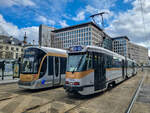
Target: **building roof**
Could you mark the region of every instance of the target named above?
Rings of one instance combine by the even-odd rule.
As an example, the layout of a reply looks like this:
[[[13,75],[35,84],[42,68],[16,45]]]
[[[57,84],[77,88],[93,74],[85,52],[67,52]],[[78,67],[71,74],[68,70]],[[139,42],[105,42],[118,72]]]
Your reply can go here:
[[[113,40],[117,39],[121,39],[124,38],[128,40],[129,41],[131,40],[126,36],[120,36],[112,38]]]
[[[12,41],[14,46],[15,45],[21,45],[22,43],[23,42],[11,36],[9,37],[10,36],[0,35],[0,43],[6,44],[13,44],[11,43]]]
[[[92,22],[86,22],[88,23],[84,23],[75,25],[62,28],[54,30],[53,32],[57,33],[58,32],[70,30],[78,27],[78,28],[83,27],[88,25],[92,25],[101,31],[103,31],[100,27]]]

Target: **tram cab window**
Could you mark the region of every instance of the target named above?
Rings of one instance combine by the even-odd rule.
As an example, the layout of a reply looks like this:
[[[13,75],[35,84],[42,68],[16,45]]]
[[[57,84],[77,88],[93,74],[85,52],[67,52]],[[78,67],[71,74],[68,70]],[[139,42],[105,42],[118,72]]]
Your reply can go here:
[[[87,69],[87,63],[88,60],[87,57],[86,53],[83,57],[81,64],[79,67],[79,70],[82,71],[88,70]]]
[[[46,72],[47,68],[47,57],[46,57],[43,62],[40,72],[40,78],[43,77]]]
[[[54,67],[53,59],[54,57],[53,56],[49,56],[48,61],[48,75],[53,75],[54,74],[54,70],[53,65]]]
[[[67,67],[67,71],[72,72],[78,72],[87,70],[87,60],[86,59],[87,55],[84,51],[83,53],[81,52],[82,53],[77,53],[69,54],[67,64],[68,64]]]

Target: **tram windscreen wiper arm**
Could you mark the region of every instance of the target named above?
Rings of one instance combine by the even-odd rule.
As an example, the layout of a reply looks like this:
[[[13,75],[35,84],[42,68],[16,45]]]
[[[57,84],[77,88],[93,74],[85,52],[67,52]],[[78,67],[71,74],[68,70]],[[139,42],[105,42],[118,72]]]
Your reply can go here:
[[[78,70],[78,66],[79,67],[84,56],[85,55],[83,55],[80,60],[78,64],[77,64],[72,72],[73,74],[77,68]]]

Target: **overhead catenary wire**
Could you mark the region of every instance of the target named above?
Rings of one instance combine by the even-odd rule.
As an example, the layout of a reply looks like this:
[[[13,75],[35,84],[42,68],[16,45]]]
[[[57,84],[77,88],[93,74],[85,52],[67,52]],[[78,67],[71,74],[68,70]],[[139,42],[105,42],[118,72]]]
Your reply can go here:
[[[146,28],[145,21],[144,12],[142,0],[138,0],[140,5],[141,12],[142,20],[143,28],[143,32],[145,36],[144,36],[146,40]],[[144,1],[145,3],[145,0]]]

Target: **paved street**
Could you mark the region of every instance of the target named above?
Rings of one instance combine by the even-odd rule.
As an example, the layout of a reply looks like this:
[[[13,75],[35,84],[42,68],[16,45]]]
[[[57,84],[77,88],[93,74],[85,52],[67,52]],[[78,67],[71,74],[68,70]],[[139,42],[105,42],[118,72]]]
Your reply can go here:
[[[123,113],[125,112],[138,85],[140,80],[141,80],[142,76],[145,76],[144,84],[143,84],[137,99],[133,107],[132,112],[133,113],[150,113],[150,99],[149,95],[150,91],[150,70],[145,70],[144,72],[140,72],[135,76],[118,85],[114,88],[110,90],[105,92],[84,97],[86,98],[72,97],[68,97],[63,88],[62,87],[52,88],[41,90],[31,91],[18,88],[17,84],[13,84],[3,85],[0,86],[0,113],[53,113],[65,113],[63,112],[72,113]]]
[[[0,85],[2,85],[12,83],[17,83],[19,79],[20,78],[14,78],[14,80],[12,76],[5,76],[3,80],[2,79],[0,76]]]

